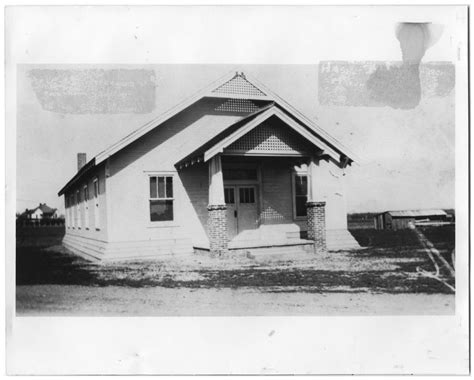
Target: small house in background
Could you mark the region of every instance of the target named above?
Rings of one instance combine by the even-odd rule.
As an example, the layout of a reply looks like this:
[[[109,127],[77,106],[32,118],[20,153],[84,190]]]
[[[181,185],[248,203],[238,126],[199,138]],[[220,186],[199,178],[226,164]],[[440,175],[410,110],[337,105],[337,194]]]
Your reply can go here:
[[[18,217],[21,219],[32,219],[36,220],[47,219],[54,219],[58,218],[57,211],[57,209],[49,207],[44,203],[40,203],[39,206],[33,209],[27,209]]]
[[[412,223],[415,225],[432,225],[447,224],[452,222],[452,218],[449,218],[447,213],[443,210],[439,209],[431,209],[429,210],[411,210],[391,211],[387,211],[379,214],[374,217],[374,223],[375,229],[382,230],[380,229],[397,230],[409,228],[409,224]]]

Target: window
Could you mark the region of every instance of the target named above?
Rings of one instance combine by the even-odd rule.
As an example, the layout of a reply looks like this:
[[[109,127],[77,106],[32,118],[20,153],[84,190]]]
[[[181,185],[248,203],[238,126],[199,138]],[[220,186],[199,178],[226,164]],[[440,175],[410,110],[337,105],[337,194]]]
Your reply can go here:
[[[235,204],[234,188],[224,188],[224,192],[225,202],[227,204]]]
[[[66,227],[69,228],[70,228],[70,221],[69,217],[70,213],[70,206],[69,199],[68,195],[65,195],[65,205]]]
[[[149,199],[150,215],[150,219],[152,222],[157,221],[172,221],[174,217],[174,213],[173,180],[173,176],[149,176],[150,194]]]
[[[96,230],[100,230],[100,224],[99,203],[99,182],[97,177],[93,181],[93,187],[94,205],[93,209],[94,215],[94,222]]]
[[[83,189],[84,209],[84,214],[85,222],[84,224],[86,229],[89,229],[89,209],[88,205],[89,197],[88,185],[85,185]]]
[[[74,206],[74,195],[72,194],[70,194],[69,199],[69,205],[70,209],[69,210],[71,227],[74,228],[75,228],[75,210],[73,206]]]
[[[81,226],[81,215],[80,192],[78,189],[76,192],[76,225],[80,230]]]
[[[299,173],[294,173],[293,182],[294,187],[293,191],[294,197],[294,214],[295,218],[303,218],[307,216],[307,207],[306,209],[308,187],[307,176]]]
[[[255,203],[255,196],[254,187],[240,187],[239,190],[239,202],[240,204],[244,204]]]

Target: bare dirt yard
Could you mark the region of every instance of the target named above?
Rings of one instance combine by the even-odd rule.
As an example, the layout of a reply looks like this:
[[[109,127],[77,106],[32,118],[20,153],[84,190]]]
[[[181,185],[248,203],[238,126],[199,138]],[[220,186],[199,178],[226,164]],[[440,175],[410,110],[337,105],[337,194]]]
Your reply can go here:
[[[384,315],[443,314],[454,314],[454,292],[440,281],[421,275],[420,270],[433,271],[433,265],[422,248],[408,238],[408,231],[389,243],[377,233],[361,232],[355,237],[362,243],[373,245],[360,250],[333,252],[318,255],[305,253],[298,256],[283,254],[215,258],[202,254],[162,261],[104,263],[91,263],[71,254],[59,245],[47,247],[25,246],[17,248],[16,291],[16,309],[18,315],[149,315],[213,315]],[[454,231],[424,232],[447,258],[454,245],[454,235]]]

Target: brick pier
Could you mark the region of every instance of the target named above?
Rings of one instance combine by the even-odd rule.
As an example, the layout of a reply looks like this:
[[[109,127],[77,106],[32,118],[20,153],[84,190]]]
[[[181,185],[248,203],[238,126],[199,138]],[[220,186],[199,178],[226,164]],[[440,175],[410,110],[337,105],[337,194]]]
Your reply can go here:
[[[228,252],[227,218],[226,211],[226,205],[209,205],[208,208],[209,217],[208,222],[208,229],[210,246],[210,250],[211,254],[220,255],[224,254]]]
[[[308,239],[314,240],[315,252],[317,253],[326,251],[326,234],[325,213],[325,209],[326,201],[311,201],[307,203],[307,213],[308,235]]]

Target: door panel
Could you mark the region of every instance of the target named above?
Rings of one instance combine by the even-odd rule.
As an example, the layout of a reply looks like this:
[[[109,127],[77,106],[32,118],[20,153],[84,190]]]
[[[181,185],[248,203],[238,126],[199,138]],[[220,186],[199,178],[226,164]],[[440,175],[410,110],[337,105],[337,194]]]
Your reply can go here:
[[[229,241],[244,231],[256,229],[258,228],[258,206],[257,191],[255,186],[224,186],[224,193],[227,209],[227,228]]]
[[[238,189],[238,231],[239,233],[245,230],[257,229],[258,225],[258,216],[257,197],[256,186],[239,186]]]

